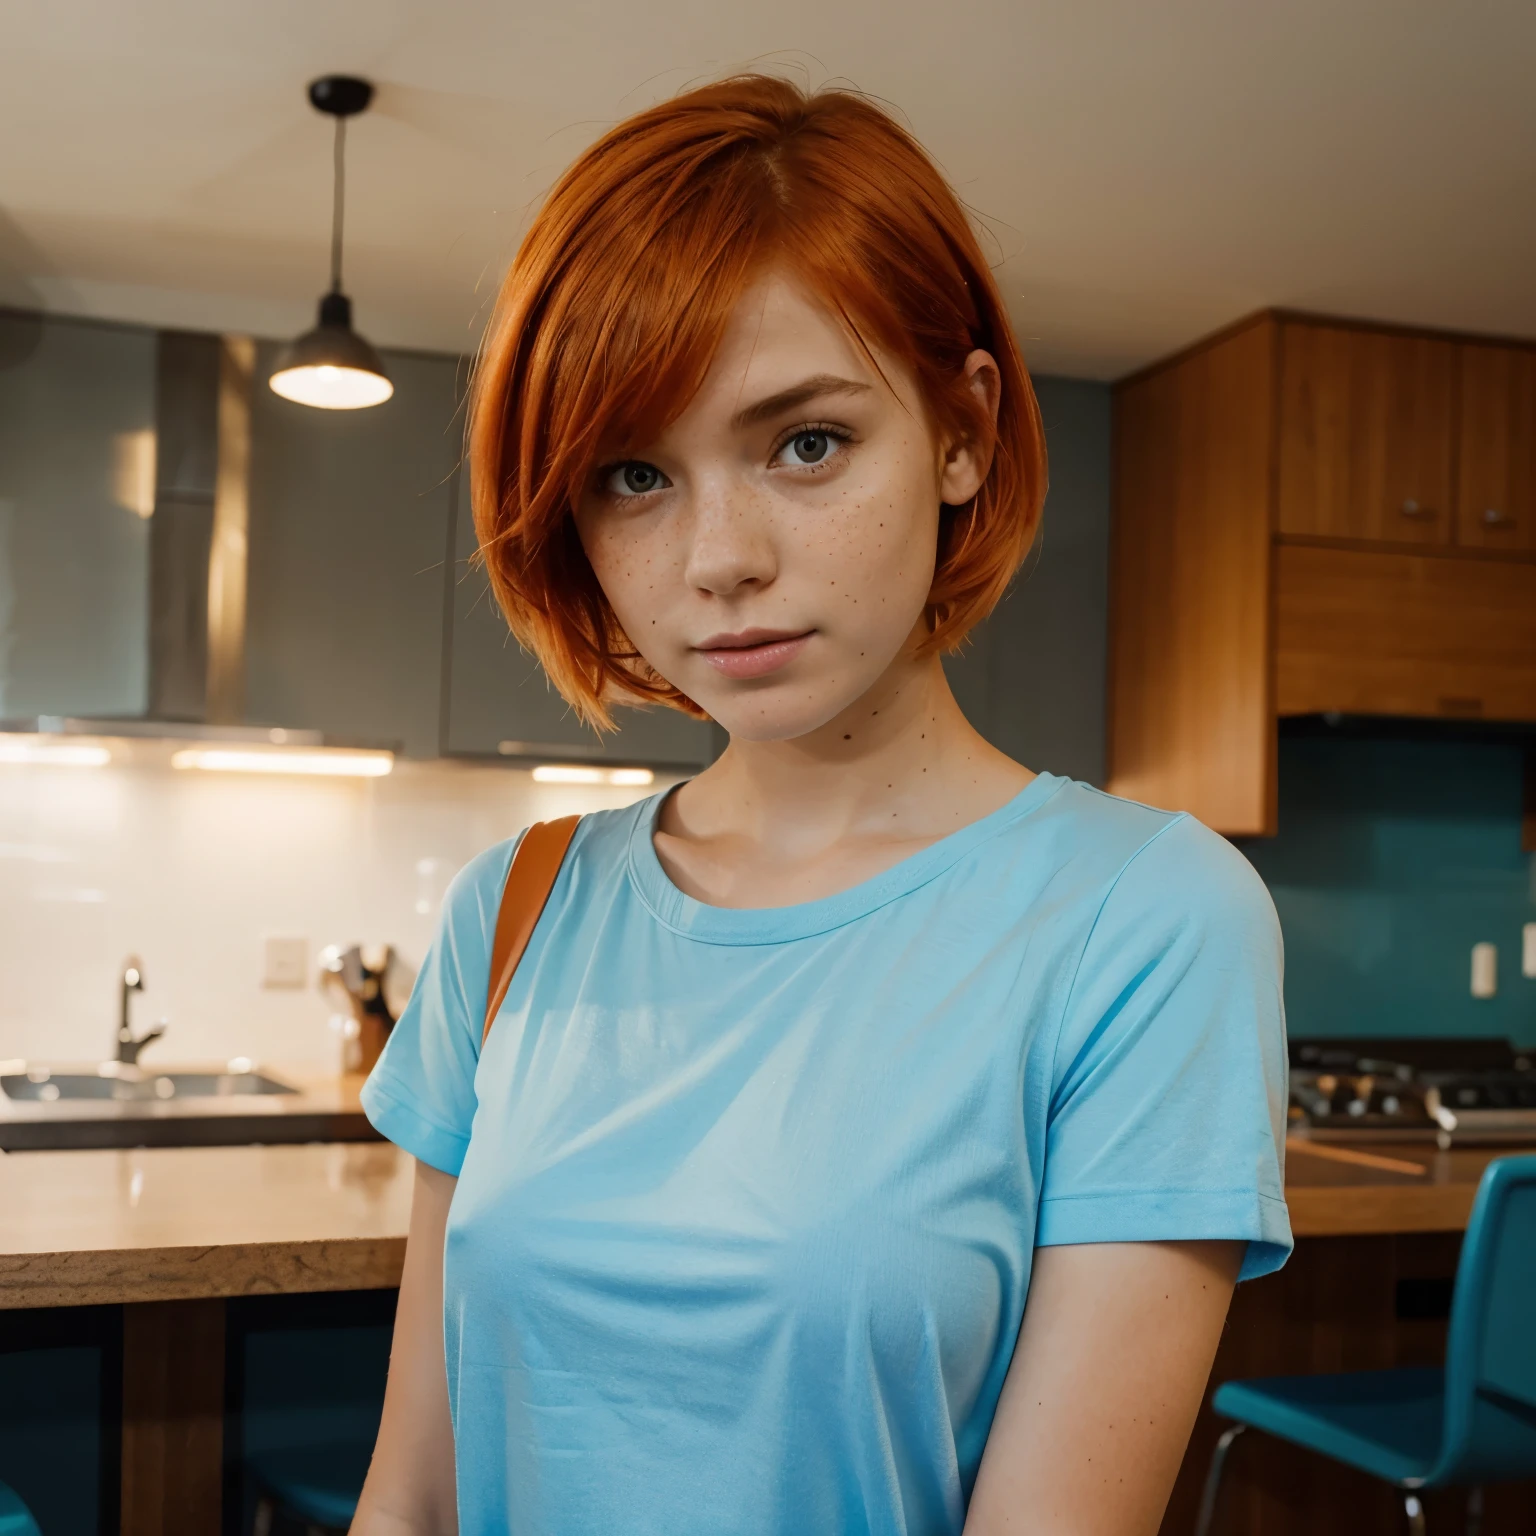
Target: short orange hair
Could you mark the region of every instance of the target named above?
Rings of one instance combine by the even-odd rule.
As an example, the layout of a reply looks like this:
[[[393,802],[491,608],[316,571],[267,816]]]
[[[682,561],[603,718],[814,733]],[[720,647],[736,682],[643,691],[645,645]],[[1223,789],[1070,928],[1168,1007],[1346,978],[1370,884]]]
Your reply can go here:
[[[843,319],[863,346],[877,345],[909,368],[941,433],[976,440],[995,430],[964,381],[964,359],[977,347],[991,352],[1001,373],[1001,401],[990,473],[972,502],[943,514],[924,650],[952,650],[999,601],[1034,540],[1045,490],[1045,448],[1035,395],[998,291],[958,198],[914,138],[869,99],[847,90],[805,91],[785,79],[749,73],[695,90],[631,117],[603,136],[567,170],[535,218],[505,278],[476,369],[470,414],[469,470],[477,535],[493,590],[514,633],[583,720],[608,727],[612,702],[667,704],[700,716],[704,712],[647,664],[618,624],[579,543],[572,512],[605,441],[646,441],[678,417],[700,387],[737,300],[760,272],[778,263]]]

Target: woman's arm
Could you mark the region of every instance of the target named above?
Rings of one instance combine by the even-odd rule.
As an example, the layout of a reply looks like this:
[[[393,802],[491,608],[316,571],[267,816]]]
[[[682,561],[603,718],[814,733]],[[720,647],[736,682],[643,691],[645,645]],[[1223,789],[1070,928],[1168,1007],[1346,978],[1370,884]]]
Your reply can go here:
[[[1245,1247],[1237,1241],[1068,1245],[1037,1249],[1022,1328],[987,1444],[965,1527],[967,1536],[1156,1536],[1205,1389]]]
[[[350,1536],[457,1536],[454,1448],[445,1369],[442,1278],[446,1221],[457,1179],[417,1161],[411,1217],[381,1427]]]

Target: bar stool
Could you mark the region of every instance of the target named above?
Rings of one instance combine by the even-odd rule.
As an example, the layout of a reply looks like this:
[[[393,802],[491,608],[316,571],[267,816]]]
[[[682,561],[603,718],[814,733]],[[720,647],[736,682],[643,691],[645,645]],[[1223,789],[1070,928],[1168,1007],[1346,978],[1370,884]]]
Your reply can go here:
[[[8,1484],[0,1480],[0,1536],[41,1536],[40,1530],[30,1511],[20,1497]]]
[[[259,1489],[252,1536],[270,1536],[277,1515],[282,1512],[303,1522],[311,1536],[332,1532],[345,1533],[353,1519],[373,1448],[371,1440],[366,1443],[302,1447],[264,1452],[249,1458],[248,1463]],[[10,1535],[0,1526],[0,1536]]]
[[[1536,1477],[1536,1204],[1536,1154],[1492,1161],[1480,1181],[1457,1270],[1444,1367],[1251,1379],[1224,1383],[1212,1398],[1215,1412],[1236,1422],[1218,1440],[1203,1495],[1196,1536],[1209,1536],[1226,1460],[1236,1440],[1251,1426],[1390,1482],[1401,1491],[1410,1536],[1426,1536],[1422,1491],[1450,1487],[1469,1488],[1469,1536],[1476,1536],[1483,1484]]]

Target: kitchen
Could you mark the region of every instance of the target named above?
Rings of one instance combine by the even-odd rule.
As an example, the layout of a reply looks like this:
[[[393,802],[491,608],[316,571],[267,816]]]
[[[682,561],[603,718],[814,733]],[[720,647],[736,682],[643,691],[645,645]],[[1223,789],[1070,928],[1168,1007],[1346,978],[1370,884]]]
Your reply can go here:
[[[8,985],[0,1010],[0,1470],[44,1530],[246,1530],[294,1451],[351,1455],[375,1421],[410,1198],[408,1159],[371,1136],[356,1095],[427,947],[450,879],[474,854],[531,821],[630,803],[710,763],[724,733],[669,711],[634,711],[604,740],[580,726],[505,631],[477,567],[461,458],[463,389],[490,293],[534,197],[600,122],[785,43],[786,27],[716,21],[685,59],[655,38],[613,40],[578,99],[525,76],[528,42],[479,8],[404,24],[337,14],[295,52],[254,9],[191,41],[167,6],[131,36],[123,18],[92,12],[90,46],[39,21],[6,64],[16,159],[0,198],[0,937]],[[1001,135],[903,38],[818,14],[816,63],[898,103],[997,233],[1015,323],[1036,378],[1052,464],[1044,537],[1023,580],[949,668],[958,699],[988,739],[1022,761],[1200,818],[1235,842],[1266,880],[1283,922],[1295,1106],[1286,1180],[1298,1250],[1286,1270],[1241,1288],[1213,1378],[1439,1363],[1460,1237],[1489,1157],[1536,1143],[1525,1100],[1536,1042],[1536,499],[1536,364],[1529,198],[1529,18],[1515,6],[1482,25],[1369,5],[1342,19],[1313,8],[1242,27],[1194,6],[1163,36],[1125,7],[1009,16],[997,100],[1015,114]],[[304,88],[342,63],[377,81],[377,97],[345,123],[345,286],[393,390],[359,411],[316,410],[268,388],[287,344],[313,326],[332,214],[334,122]],[[1233,1455],[1216,1530],[1397,1529],[1401,1502],[1386,1486],[1255,1435]],[[1190,1530],[1219,1420],[1203,1414],[1163,1529]],[[1485,1531],[1529,1529],[1533,1487],[1489,1487]],[[575,19],[538,40],[553,74],[585,68],[589,40]],[[1428,1495],[1431,1526],[1461,1529],[1465,1497]],[[522,59],[515,88],[486,59]],[[209,81],[240,77],[224,107]]]

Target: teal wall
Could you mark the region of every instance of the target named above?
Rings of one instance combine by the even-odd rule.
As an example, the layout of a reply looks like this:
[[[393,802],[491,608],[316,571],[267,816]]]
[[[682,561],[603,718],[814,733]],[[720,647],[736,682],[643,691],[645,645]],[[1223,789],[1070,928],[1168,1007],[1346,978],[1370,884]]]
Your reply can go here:
[[[1432,1035],[1501,1036],[1536,1044],[1536,981],[1520,976],[1521,926],[1536,919],[1536,861],[1519,848],[1524,748],[1515,744],[1286,736],[1279,747],[1279,837],[1239,844],[1271,888],[1285,934],[1287,1019],[1292,1038],[1352,1035]],[[1499,992],[1494,999],[1470,997],[1470,949],[1479,940],[1499,946]]]

